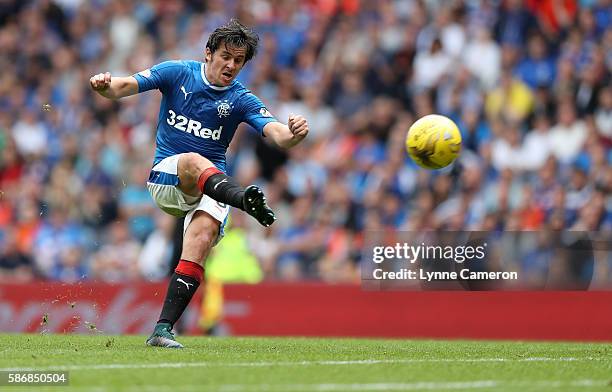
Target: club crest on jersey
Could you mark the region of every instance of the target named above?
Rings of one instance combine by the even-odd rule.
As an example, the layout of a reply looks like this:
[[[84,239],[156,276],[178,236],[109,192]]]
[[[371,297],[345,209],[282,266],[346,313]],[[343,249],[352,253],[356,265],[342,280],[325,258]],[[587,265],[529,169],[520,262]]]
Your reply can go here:
[[[217,111],[219,118],[228,117],[231,113],[232,108],[233,110],[233,104],[231,103],[227,100],[221,100],[223,101],[218,101],[216,102],[217,106]]]

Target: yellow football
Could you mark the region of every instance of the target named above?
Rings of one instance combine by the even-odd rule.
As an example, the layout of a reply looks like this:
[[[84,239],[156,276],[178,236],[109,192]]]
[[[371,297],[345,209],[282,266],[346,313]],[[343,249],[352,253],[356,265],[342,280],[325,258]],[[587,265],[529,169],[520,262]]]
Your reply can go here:
[[[460,152],[462,139],[461,134],[456,124],[450,119],[441,115],[431,114],[423,117],[416,121],[409,129],[406,139],[406,149],[411,158],[420,166],[427,169],[440,169],[445,167],[452,163],[458,156]]]

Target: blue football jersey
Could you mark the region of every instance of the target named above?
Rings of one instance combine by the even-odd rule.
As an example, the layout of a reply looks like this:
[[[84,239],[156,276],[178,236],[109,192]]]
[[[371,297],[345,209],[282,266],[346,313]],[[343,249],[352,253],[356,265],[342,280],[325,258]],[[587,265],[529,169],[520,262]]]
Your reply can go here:
[[[261,134],[265,125],[270,122],[277,121],[270,113],[260,99],[253,94],[237,81],[226,87],[212,86],[207,80],[205,74],[205,64],[197,61],[167,61],[133,75],[138,82],[139,93],[158,88],[163,95],[158,118],[154,165],[164,158],[181,153],[196,152],[213,162],[218,169],[226,171],[226,151],[239,124],[244,121]]]

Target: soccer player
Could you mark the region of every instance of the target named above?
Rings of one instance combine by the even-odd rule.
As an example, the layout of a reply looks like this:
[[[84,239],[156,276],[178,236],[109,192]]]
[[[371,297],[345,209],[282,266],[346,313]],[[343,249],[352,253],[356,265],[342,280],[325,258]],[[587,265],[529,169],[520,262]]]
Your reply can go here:
[[[239,124],[245,121],[260,134],[269,138],[282,148],[290,148],[302,141],[308,133],[308,122],[300,115],[289,116],[288,126],[278,121],[260,100],[235,79],[245,64],[255,56],[259,38],[255,33],[236,20],[232,20],[227,24],[218,28],[210,35],[206,45],[204,63],[193,61],[167,61],[129,77],[113,77],[108,72],[95,75],[90,80],[91,88],[108,99],[116,99],[158,88],[162,94],[157,130],[155,159],[147,184],[148,189],[159,208],[172,215],[185,217],[183,246],[180,260],[171,278],[159,320],[146,343],[152,346],[179,348],[184,347],[174,339],[172,328],[187,306],[203,278],[204,264],[210,250],[223,235],[223,226],[231,206],[244,210],[265,226],[271,225],[275,219],[260,188],[254,185],[243,188],[232,178],[225,174],[225,153]]]

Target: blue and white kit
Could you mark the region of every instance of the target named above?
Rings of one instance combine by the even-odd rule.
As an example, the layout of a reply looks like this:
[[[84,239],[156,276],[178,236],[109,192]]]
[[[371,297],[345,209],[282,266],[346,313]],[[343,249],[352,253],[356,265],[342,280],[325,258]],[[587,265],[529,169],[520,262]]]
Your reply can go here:
[[[196,211],[201,210],[206,212],[221,223],[221,236],[230,207],[218,202],[205,195],[199,198],[184,194],[178,187],[179,181],[177,173],[179,154],[193,152],[198,153],[208,159],[221,171],[226,172],[226,151],[239,124],[245,121],[262,136],[264,126],[270,122],[278,121],[267,109],[260,99],[253,94],[237,81],[225,87],[211,85],[205,77],[205,64],[197,61],[166,61],[132,76],[138,81],[138,93],[158,88],[163,95],[158,118],[156,142],[156,151],[153,166],[147,184],[149,190],[157,205],[166,212],[175,216],[185,216],[184,231],[187,228]]]

